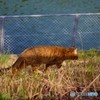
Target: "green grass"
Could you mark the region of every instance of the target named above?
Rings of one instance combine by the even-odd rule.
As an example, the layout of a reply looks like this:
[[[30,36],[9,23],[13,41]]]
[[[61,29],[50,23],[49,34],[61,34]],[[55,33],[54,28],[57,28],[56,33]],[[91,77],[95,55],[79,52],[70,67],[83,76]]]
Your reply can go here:
[[[0,96],[0,100],[11,100],[11,97],[9,93],[1,93]]]
[[[66,66],[63,66],[59,69],[58,70],[55,66],[51,66],[47,72],[43,72],[39,70],[37,70],[31,74],[28,68],[24,69],[20,72],[14,77],[12,78],[10,77],[10,73],[3,75],[0,76],[0,100],[22,100],[27,99],[32,100],[30,99],[39,100],[47,99],[50,100],[55,100],[61,98],[71,99],[71,97],[69,97],[69,93],[72,91],[84,91],[85,89],[85,92],[92,91],[96,91],[100,90],[100,76],[99,78],[100,72],[99,68],[100,66],[100,52],[96,52],[95,49],[91,49],[88,51],[79,51],[79,60],[75,61],[71,61],[67,60],[66,62]],[[9,55],[7,54],[3,54],[5,55],[0,56],[0,67],[9,62],[7,62],[9,59]]]
[[[9,55],[10,54],[6,53],[0,56],[0,66],[2,66],[2,65],[7,63]]]

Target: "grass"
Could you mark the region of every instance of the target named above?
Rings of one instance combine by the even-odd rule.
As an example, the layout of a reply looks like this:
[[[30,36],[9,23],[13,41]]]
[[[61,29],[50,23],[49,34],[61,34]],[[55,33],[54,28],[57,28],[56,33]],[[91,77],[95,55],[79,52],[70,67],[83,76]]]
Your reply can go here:
[[[63,66],[59,69],[58,70],[55,66],[51,66],[47,72],[45,72],[45,73],[40,70],[36,70],[34,73],[29,70],[31,69],[28,68],[24,69],[15,76],[16,77],[11,78],[9,73],[0,76],[0,100],[41,100],[71,100],[69,99],[75,100],[73,99],[80,100],[89,99],[93,100],[99,98],[100,98],[100,96],[96,97],[80,97],[76,96],[74,97],[70,97],[70,92],[72,91],[77,92],[81,92],[98,91],[96,92],[100,93],[100,69],[99,71],[100,63],[100,52],[95,52],[95,50],[93,49],[88,50],[90,51],[80,51],[79,54],[79,60],[75,61],[70,61],[68,60],[64,62],[66,62],[66,66]],[[9,55],[7,54],[3,54],[5,55],[0,56],[0,67],[4,67],[7,65],[12,65],[12,63],[14,63],[15,59],[13,62],[10,62],[9,61]]]

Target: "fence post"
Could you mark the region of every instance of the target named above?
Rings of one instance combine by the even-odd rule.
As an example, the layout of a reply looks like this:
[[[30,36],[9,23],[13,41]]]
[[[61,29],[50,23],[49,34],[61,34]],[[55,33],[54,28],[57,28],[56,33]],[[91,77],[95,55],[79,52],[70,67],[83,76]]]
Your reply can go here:
[[[5,21],[5,17],[3,15],[2,20],[2,30],[0,36],[0,41],[1,43],[0,46],[1,44],[0,49],[0,53],[1,55],[4,51],[4,27]]]
[[[75,47],[76,43],[76,39],[75,41],[76,37],[76,36],[78,28],[78,23],[79,15],[77,15],[79,14],[75,15],[74,22],[73,32],[72,43],[72,47]]]

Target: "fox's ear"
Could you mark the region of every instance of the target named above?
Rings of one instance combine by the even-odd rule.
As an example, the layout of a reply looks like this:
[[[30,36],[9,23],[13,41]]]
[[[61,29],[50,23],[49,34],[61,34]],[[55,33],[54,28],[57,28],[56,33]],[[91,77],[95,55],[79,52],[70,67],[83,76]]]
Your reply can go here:
[[[74,50],[74,54],[78,54],[78,52],[77,48],[75,49]]]

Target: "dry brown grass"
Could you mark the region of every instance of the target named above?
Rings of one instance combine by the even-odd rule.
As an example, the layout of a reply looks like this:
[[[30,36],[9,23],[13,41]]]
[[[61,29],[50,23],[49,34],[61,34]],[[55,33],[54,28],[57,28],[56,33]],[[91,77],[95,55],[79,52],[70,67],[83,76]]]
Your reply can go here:
[[[100,69],[99,71],[100,65],[100,52],[97,53],[93,51],[95,50],[91,50],[87,52],[83,52],[83,51],[79,53],[79,60],[75,61],[65,61],[66,63],[66,65],[61,67],[60,69],[57,69],[56,66],[51,66],[47,72],[45,72],[45,73],[40,70],[36,70],[33,74],[33,72],[31,72],[30,68],[23,69],[22,71],[18,73],[15,77],[11,78],[9,73],[0,76],[0,100],[41,100],[73,100],[76,98],[76,100],[83,100],[87,99],[92,100],[99,100],[100,98],[100,94],[99,95],[98,97],[77,97],[78,96],[72,97],[70,96],[70,92],[73,91],[78,92],[82,92],[97,91],[99,94],[100,92]],[[16,59],[16,56],[10,56],[10,59],[8,54],[4,55],[3,54],[1,58],[0,56],[0,67],[6,67],[12,65]]]

